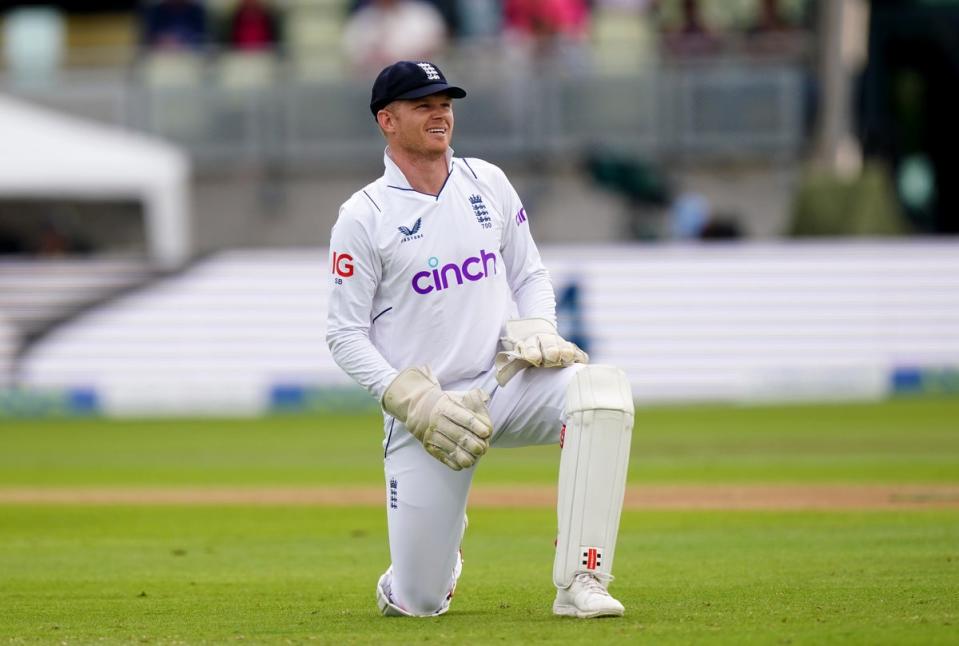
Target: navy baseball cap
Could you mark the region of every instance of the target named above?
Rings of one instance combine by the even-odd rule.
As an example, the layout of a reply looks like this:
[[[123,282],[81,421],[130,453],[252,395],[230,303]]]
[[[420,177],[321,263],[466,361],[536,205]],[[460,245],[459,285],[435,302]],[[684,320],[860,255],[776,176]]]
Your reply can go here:
[[[413,99],[444,92],[453,98],[464,98],[467,94],[462,88],[449,85],[444,75],[434,64],[427,62],[399,61],[383,69],[373,83],[370,108],[375,119],[377,112],[393,101],[401,99]]]

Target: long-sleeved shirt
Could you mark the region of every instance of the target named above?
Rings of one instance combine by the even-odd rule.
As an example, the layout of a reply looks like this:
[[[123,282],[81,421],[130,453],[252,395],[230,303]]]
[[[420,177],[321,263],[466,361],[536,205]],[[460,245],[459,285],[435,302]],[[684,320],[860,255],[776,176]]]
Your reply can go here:
[[[548,275],[530,233],[526,214],[518,195],[501,169],[482,160],[453,157],[452,150],[447,153],[449,176],[437,196],[414,191],[386,150],[384,154],[385,174],[356,193],[342,205],[331,235],[330,264],[331,269],[327,340],[335,362],[379,400],[396,373],[411,366],[429,365],[442,385],[476,376],[491,369],[506,319],[540,317],[555,323],[555,298]]]

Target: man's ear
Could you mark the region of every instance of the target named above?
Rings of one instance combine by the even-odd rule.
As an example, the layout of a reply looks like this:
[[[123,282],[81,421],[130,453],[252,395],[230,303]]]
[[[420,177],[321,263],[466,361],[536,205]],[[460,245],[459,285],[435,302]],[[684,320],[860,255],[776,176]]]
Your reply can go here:
[[[395,129],[395,119],[393,113],[386,109],[382,109],[377,112],[376,117],[378,125],[384,133],[392,133]]]

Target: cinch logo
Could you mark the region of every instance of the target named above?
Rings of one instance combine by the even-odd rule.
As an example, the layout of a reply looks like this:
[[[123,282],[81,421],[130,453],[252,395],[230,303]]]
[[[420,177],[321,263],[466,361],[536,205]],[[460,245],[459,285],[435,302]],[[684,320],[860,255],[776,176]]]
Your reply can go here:
[[[353,257],[347,253],[340,253],[334,251],[332,255],[332,272],[337,275],[343,277],[348,277],[352,276],[354,272]]]
[[[426,294],[436,291],[441,291],[449,288],[451,275],[456,285],[462,285],[465,279],[472,282],[482,280],[490,275],[490,267],[492,267],[492,274],[497,274],[496,261],[496,254],[481,249],[479,257],[468,257],[461,264],[449,263],[439,268],[439,260],[435,257],[429,258],[428,263],[432,270],[418,272],[413,277],[411,283],[413,290],[419,294]]]
[[[527,217],[524,208],[521,208],[517,213],[515,217],[516,223],[517,225],[521,225],[522,223],[527,221]]]

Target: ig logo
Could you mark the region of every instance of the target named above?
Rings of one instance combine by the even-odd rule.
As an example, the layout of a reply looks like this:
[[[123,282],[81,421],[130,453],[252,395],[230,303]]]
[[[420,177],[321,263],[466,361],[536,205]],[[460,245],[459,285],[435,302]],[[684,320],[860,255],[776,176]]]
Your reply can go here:
[[[347,278],[352,276],[354,272],[353,257],[349,254],[334,251],[332,255],[332,273],[335,274],[334,282],[339,285],[343,283],[343,278]]]

